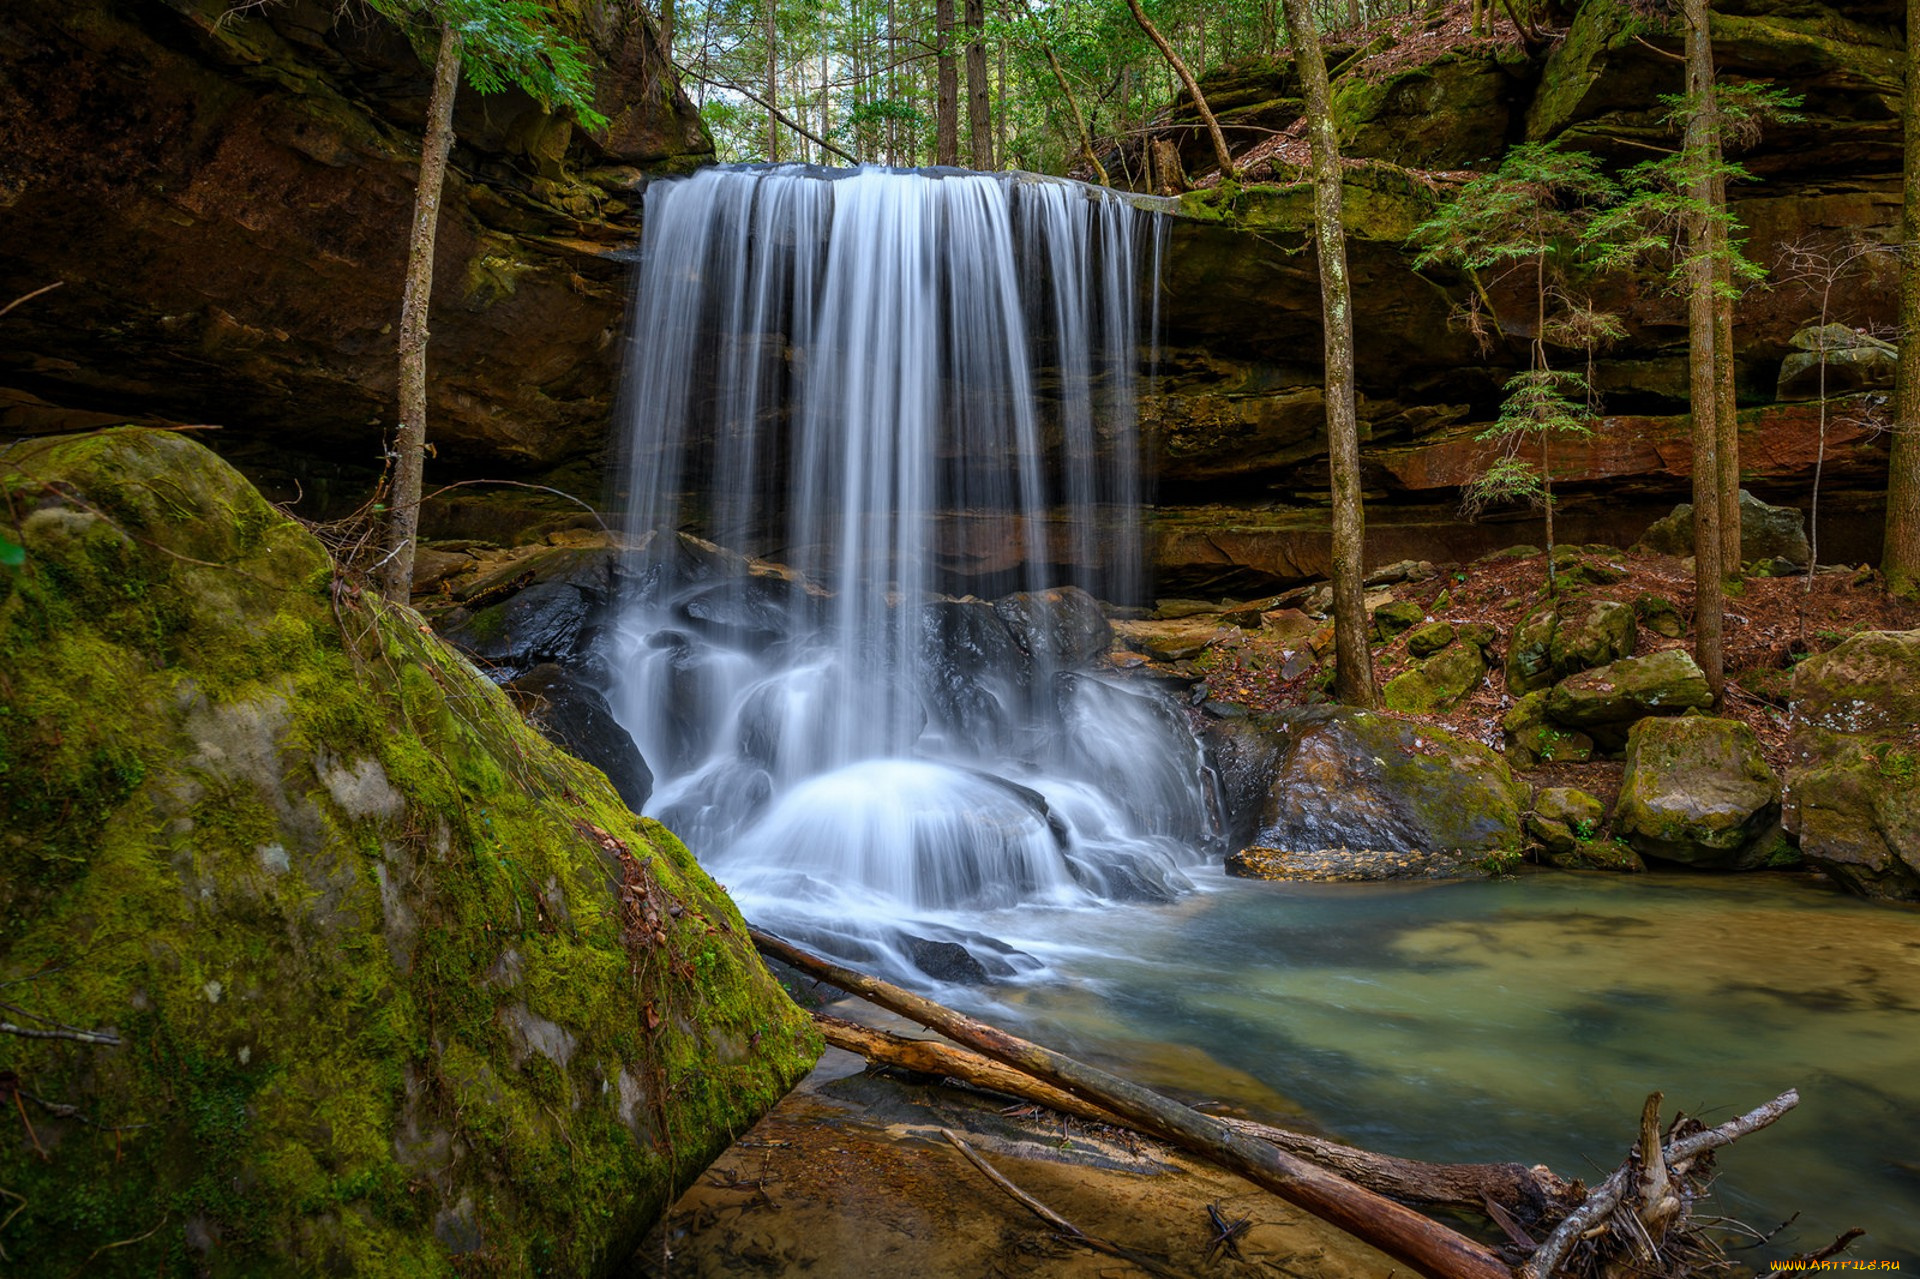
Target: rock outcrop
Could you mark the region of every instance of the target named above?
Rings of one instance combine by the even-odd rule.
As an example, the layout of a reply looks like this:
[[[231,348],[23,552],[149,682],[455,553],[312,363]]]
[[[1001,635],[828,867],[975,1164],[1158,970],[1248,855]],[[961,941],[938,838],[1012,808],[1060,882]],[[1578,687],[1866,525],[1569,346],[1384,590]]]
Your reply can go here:
[[[1797,837],[1803,857],[1857,894],[1893,900],[1920,901],[1920,632],[1867,632],[1802,663],[1792,675],[1793,723],[1787,781],[1786,824]]]
[[[818,1049],[811,1027],[761,965],[732,906],[664,827],[635,817],[600,774],[546,744],[469,663],[428,633],[417,614],[344,589],[319,543],[211,454],[181,434],[124,429],[12,446],[0,460],[20,553],[0,581],[0,973],[15,1022],[42,1036],[2,1032],[9,1083],[29,1121],[0,1143],[0,1180],[16,1197],[4,1244],[39,1273],[84,1270],[109,1246],[129,1273],[610,1274],[677,1191],[806,1071]]]
[[[343,473],[356,502],[393,419],[394,335],[430,69],[392,24],[321,0],[237,7],[222,0],[9,5],[0,17],[0,199],[9,238],[0,270],[0,304],[54,281],[62,286],[13,312],[0,353],[0,432],[24,432],[138,419],[224,424],[215,445],[256,473],[300,477],[310,501],[324,508]],[[549,469],[599,451],[609,416],[627,288],[617,253],[636,238],[637,183],[645,172],[710,158],[705,128],[670,76],[650,22],[637,7],[557,0],[553,7],[600,64],[594,100],[610,125],[593,137],[516,91],[487,96],[462,88],[439,233],[432,323],[430,431],[447,470]]]

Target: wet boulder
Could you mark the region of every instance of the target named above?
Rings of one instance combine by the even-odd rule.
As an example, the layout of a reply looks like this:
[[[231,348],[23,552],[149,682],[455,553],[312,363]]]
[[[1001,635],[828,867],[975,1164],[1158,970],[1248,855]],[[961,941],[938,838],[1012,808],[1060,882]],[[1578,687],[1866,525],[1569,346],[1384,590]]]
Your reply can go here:
[[[1781,786],[1761,755],[1758,740],[1750,727],[1736,720],[1690,715],[1677,718],[1647,718],[1636,724],[1629,734],[1621,792],[1613,813],[1615,831],[1642,855],[1701,868],[1748,869],[1764,864],[1773,852],[1764,837],[1774,830],[1780,813]]]
[[[1859,895],[1892,900],[1920,901],[1920,631],[1864,633],[1802,663],[1792,677],[1794,728],[1789,744],[1787,824],[1805,859]]]
[[[530,723],[551,741],[605,774],[629,809],[637,813],[643,809],[652,792],[654,777],[628,731],[618,723],[600,686],[584,671],[549,663],[537,667],[505,686]]]
[[[535,582],[499,603],[448,617],[442,626],[442,635],[471,655],[500,680],[513,679],[542,663],[565,660],[577,652],[589,617],[589,601],[575,585],[561,581]]]
[[[1111,649],[1114,632],[1094,598],[1079,587],[1064,587],[1038,592],[1023,592],[1001,598],[992,606],[1022,652],[1038,663],[1064,669],[1085,666]]]
[[[1560,869],[1643,871],[1646,865],[1629,846],[1598,837],[1606,816],[1605,805],[1597,798],[1574,787],[1551,787],[1540,790],[1526,821],[1528,833],[1540,843],[1544,860]]]
[[[1267,848],[1310,850],[1333,848],[1476,853],[1517,848],[1526,794],[1499,756],[1478,743],[1443,729],[1363,711],[1318,708],[1282,716],[1287,725],[1287,740],[1268,791],[1255,844]]]

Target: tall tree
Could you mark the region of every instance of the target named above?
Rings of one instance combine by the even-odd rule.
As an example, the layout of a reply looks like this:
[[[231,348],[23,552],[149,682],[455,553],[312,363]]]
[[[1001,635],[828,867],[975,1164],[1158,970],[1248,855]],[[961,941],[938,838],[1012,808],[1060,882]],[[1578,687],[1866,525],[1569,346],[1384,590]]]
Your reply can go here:
[[[463,69],[469,82],[484,94],[518,84],[549,107],[570,106],[582,120],[597,127],[605,122],[591,107],[591,77],[578,45],[552,25],[551,15],[533,0],[370,0],[376,11],[416,34],[437,30],[437,46],[408,247],[398,339],[398,423],[386,553],[376,573],[377,586],[388,599],[404,603],[410,598],[426,448],[428,323],[441,195],[453,140],[452,111]]]
[[[1355,393],[1353,322],[1345,240],[1342,175],[1324,55],[1315,37],[1308,0],[1284,0],[1287,23],[1293,37],[1293,55],[1304,90],[1315,195],[1315,240],[1321,287],[1325,336],[1325,393],[1332,494],[1332,571],[1336,656],[1336,698],[1350,706],[1374,707],[1377,697],[1364,601],[1364,514],[1360,480],[1359,439]]]
[[[992,122],[991,97],[985,41],[985,0],[966,0],[965,17],[967,36],[965,54],[967,93],[967,111],[970,139],[970,161],[973,168],[980,170],[995,170]]]
[[[1692,108],[1688,114],[1684,150],[1688,154],[1691,207],[1687,214],[1688,253],[1686,261],[1689,307],[1695,579],[1695,654],[1717,705],[1724,694],[1724,597],[1720,493],[1721,475],[1718,446],[1720,384],[1716,360],[1717,308],[1720,298],[1716,250],[1714,191],[1719,169],[1713,161],[1714,89],[1708,0],[1684,0],[1687,95]]]
[[[1899,277],[1901,352],[1894,403],[1894,430],[1890,455],[1882,565],[1889,590],[1908,598],[1920,593],[1920,38],[1920,0],[1907,0],[1906,79],[1902,115],[1906,145]]]
[[[936,125],[936,165],[955,166],[959,165],[958,116],[958,76],[954,53],[954,0],[935,0],[937,68]]]
[[[765,40],[765,93],[767,148],[767,158],[770,163],[780,162],[778,47],[776,23],[776,0],[762,0],[762,17]]]

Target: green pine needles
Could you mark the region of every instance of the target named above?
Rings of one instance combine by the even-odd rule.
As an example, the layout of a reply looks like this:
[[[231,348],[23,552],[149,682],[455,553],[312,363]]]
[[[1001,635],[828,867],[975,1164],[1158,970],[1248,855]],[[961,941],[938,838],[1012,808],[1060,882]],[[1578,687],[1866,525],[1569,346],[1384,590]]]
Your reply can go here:
[[[603,128],[608,121],[593,106],[593,68],[587,48],[563,30],[553,5],[539,0],[365,0],[374,11],[405,29],[417,42],[430,46],[443,28],[451,28],[460,35],[462,71],[467,84],[484,95],[518,86],[549,109],[568,107],[586,128]],[[422,56],[431,64],[431,53]]]

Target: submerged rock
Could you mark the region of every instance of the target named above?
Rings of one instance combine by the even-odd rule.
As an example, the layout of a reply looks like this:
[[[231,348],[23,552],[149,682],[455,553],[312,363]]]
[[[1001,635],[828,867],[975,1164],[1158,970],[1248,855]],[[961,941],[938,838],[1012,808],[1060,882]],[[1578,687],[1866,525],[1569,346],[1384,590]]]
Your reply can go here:
[[[1347,709],[1318,709],[1286,715],[1287,739],[1268,792],[1256,845],[1294,850],[1340,848],[1475,853],[1517,848],[1526,794],[1499,757],[1482,745],[1440,728]]]
[[[13,447],[0,460],[26,563],[0,572],[0,720],[0,981],[36,1019],[102,1031],[105,1043],[9,1038],[7,1066],[38,1095],[75,1109],[33,1115],[44,1159],[24,1140],[0,1142],[0,1183],[25,1198],[5,1232],[8,1251],[53,1274],[83,1269],[110,1244],[127,1271],[448,1275],[483,1261],[489,1274],[608,1273],[678,1190],[807,1070],[818,1048],[809,1024],[763,969],[732,906],[664,827],[634,817],[603,777],[533,733],[498,689],[422,628],[418,614],[344,591],[318,542],[185,435],[129,429]]]
[[[1789,742],[1787,829],[1798,837],[1801,855],[1857,894],[1891,900],[1920,901],[1920,631],[1864,633],[1799,665],[1792,678],[1794,729]]]
[[[1457,852],[1399,851],[1339,848],[1335,849],[1291,850],[1254,846],[1235,853],[1225,862],[1228,874],[1241,878],[1311,882],[1377,882],[1401,880],[1463,878],[1486,872],[1485,859]]]
[[[1691,715],[1672,719],[1647,718],[1636,724],[1629,735],[1621,791],[1613,813],[1615,829],[1641,854],[1702,868],[1747,869],[1765,863],[1772,850],[1754,847],[1774,828],[1780,811],[1781,785],[1762,757],[1753,729],[1735,720]]]

